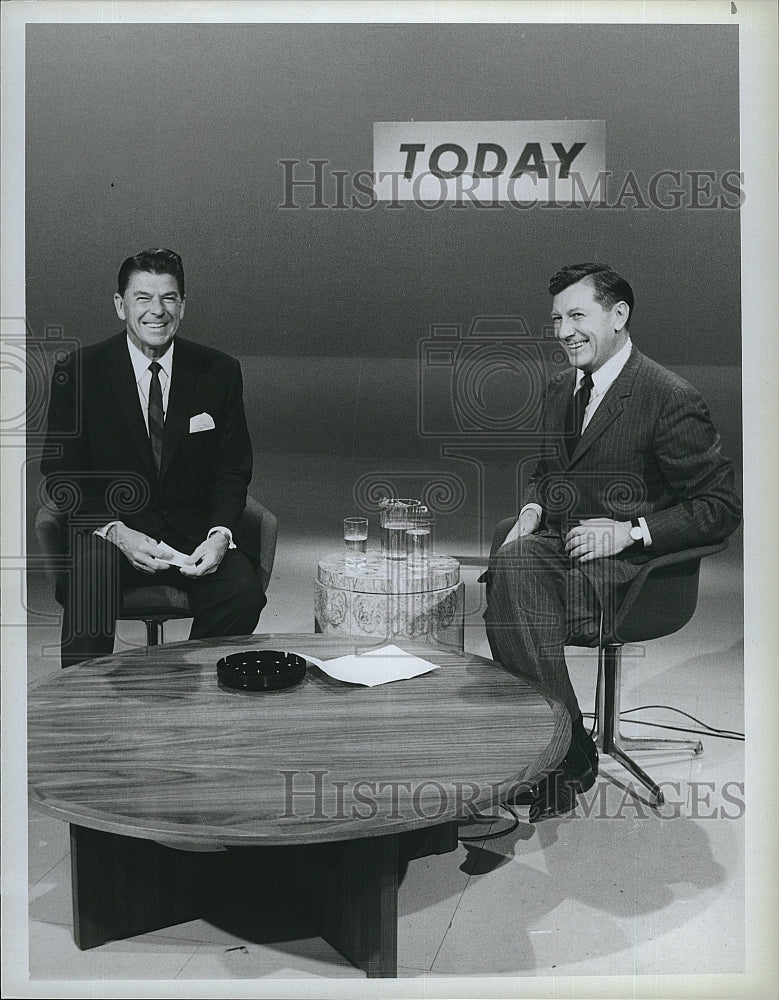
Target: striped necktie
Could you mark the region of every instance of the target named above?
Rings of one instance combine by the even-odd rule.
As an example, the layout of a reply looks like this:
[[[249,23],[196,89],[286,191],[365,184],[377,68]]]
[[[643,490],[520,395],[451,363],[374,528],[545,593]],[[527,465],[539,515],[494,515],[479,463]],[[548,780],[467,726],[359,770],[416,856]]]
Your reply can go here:
[[[581,435],[583,422],[586,409],[589,402],[593,385],[592,373],[585,373],[580,385],[573,397],[572,403],[569,407],[566,425],[566,445],[569,459],[573,453]]]
[[[151,377],[148,406],[148,429],[154,460],[158,475],[160,471],[163,447],[164,419],[162,400],[162,392],[159,374],[162,366],[154,360],[149,366]]]

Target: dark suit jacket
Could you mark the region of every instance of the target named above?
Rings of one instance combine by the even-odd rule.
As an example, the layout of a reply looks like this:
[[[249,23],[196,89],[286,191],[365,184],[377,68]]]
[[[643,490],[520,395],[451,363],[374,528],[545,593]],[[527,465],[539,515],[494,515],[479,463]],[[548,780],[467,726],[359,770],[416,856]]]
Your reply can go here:
[[[235,530],[244,507],[252,470],[252,451],[244,412],[240,364],[221,352],[176,337],[171,382],[165,424],[161,474],[157,476],[124,333],[72,353],[54,371],[49,409],[46,450],[41,465],[49,495],[60,509],[68,509],[75,521],[94,528],[116,518],[150,536],[192,550],[215,524]],[[215,428],[190,434],[190,418],[205,413],[211,416]]]
[[[720,453],[720,440],[701,395],[685,380],[642,355],[634,346],[627,363],[604,397],[569,460],[563,435],[565,413],[573,392],[575,369],[557,375],[548,384],[543,416],[545,452],[525,490],[522,503],[540,503],[547,526],[573,519],[602,516],[622,521],[644,516],[652,538],[652,556],[719,541],[733,532],[741,520],[741,504],[735,492],[732,463]]]

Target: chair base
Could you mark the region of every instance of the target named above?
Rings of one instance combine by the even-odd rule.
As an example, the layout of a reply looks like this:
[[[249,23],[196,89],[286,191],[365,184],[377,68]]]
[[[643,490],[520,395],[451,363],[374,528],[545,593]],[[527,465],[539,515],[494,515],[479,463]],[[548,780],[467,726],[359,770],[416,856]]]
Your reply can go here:
[[[164,642],[164,620],[148,620],[144,619],[144,624],[146,628],[148,646],[155,646]]]
[[[669,749],[690,750],[696,756],[704,752],[700,740],[631,737],[622,735],[619,724],[620,714],[621,662],[622,644],[606,643],[599,650],[599,673],[601,680],[596,708],[596,725],[593,735],[599,752],[614,759],[645,787],[650,792],[650,805],[656,809],[664,803],[664,796],[659,786],[632,758],[627,752],[628,748],[639,750],[658,750]]]

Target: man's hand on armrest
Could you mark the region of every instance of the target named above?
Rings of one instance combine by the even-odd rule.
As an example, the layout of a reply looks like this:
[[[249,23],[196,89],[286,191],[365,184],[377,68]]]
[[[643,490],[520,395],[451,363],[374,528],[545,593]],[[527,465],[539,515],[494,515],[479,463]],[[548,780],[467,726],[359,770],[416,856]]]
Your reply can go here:
[[[105,531],[100,534],[117,547],[135,569],[151,574],[167,569],[169,564],[156,558],[159,553],[157,541],[142,533],[128,527],[121,521],[110,523]]]
[[[509,532],[501,547],[513,541],[518,538],[534,533],[539,527],[541,519],[541,508],[536,505],[527,505],[521,512],[515,524]]]

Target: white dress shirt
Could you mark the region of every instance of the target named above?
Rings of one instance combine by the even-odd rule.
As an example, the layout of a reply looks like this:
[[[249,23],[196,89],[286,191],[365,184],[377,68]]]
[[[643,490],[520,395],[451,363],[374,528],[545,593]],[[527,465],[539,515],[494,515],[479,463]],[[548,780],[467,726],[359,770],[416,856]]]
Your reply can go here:
[[[131,362],[133,368],[142,412],[148,434],[148,405],[151,380],[150,359],[139,350],[127,336],[127,344]],[[167,416],[169,394],[172,374],[172,365],[175,343],[175,338],[170,344],[165,354],[156,360],[160,366],[159,379],[162,392],[162,399],[163,417]]]

